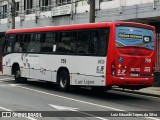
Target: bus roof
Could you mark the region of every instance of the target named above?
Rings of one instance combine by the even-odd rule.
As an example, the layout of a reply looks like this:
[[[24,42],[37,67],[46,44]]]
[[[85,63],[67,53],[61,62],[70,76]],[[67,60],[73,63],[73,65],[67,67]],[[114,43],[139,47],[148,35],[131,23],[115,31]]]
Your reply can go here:
[[[126,24],[131,24],[144,27],[150,28],[154,30],[156,29],[152,26],[144,24],[133,22],[126,22],[118,21],[116,22],[102,22],[92,23],[76,24],[68,25],[52,26],[36,27],[31,28],[27,28],[13,29],[7,31],[6,34],[17,33],[26,33],[39,32],[52,31],[67,30],[73,30],[84,29],[99,28],[103,28],[108,26],[108,27],[112,25],[124,24],[128,25]]]

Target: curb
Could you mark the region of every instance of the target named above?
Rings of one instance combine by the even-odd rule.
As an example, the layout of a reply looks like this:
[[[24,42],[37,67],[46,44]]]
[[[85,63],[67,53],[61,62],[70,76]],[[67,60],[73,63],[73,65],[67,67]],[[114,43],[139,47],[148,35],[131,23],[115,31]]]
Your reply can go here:
[[[4,75],[1,70],[0,72],[0,76],[7,76],[9,75]]]
[[[0,76],[8,76],[1,73],[3,72],[0,72]]]
[[[148,93],[140,92],[136,91],[124,90],[119,89],[115,88],[114,88],[110,90],[123,92],[136,94],[149,96],[154,97],[159,97],[160,99],[160,95]]]

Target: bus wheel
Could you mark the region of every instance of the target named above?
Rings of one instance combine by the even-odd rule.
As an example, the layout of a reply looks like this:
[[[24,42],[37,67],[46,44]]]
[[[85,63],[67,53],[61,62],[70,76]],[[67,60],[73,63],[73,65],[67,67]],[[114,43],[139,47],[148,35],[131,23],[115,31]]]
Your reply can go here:
[[[18,83],[26,83],[27,82],[27,78],[25,78],[21,77],[20,70],[18,68],[15,72],[14,77],[15,77],[15,81]]]
[[[61,71],[58,75],[58,86],[60,90],[65,91],[69,91],[70,87],[70,80],[69,73],[66,71]]]

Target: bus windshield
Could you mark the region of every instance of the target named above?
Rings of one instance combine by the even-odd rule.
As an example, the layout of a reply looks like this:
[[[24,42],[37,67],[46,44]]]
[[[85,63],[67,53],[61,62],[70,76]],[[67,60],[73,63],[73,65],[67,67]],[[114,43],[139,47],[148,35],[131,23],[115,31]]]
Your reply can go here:
[[[126,26],[117,26],[116,29],[116,47],[127,48],[134,47],[139,48],[143,48],[153,51],[154,49],[154,34],[153,30],[145,28],[140,27]]]

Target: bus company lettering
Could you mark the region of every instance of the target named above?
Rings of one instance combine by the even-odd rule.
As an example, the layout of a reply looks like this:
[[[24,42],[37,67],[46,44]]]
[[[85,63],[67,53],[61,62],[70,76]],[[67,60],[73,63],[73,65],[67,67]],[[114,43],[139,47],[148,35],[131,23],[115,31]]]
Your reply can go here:
[[[140,72],[140,68],[130,68],[130,71],[133,72]]]
[[[104,68],[106,67],[102,66],[97,66],[96,71],[96,73],[99,73],[104,74]]]
[[[104,64],[105,62],[105,60],[101,59],[99,59],[98,62],[98,64]]]
[[[22,63],[23,61],[24,66],[31,64],[38,64],[39,62],[39,55],[34,55],[22,54],[21,57]]]
[[[151,63],[151,58],[145,58],[145,63]]]
[[[39,57],[39,55],[29,55],[29,57]]]
[[[94,85],[95,83],[95,81],[89,80],[84,80],[86,79],[82,80],[77,80],[76,78],[75,83],[78,85]]]
[[[150,72],[151,70],[151,68],[149,67],[144,67],[144,72]]]
[[[119,33],[119,37],[122,38],[131,38],[138,39],[142,39],[142,35],[130,34]]]

